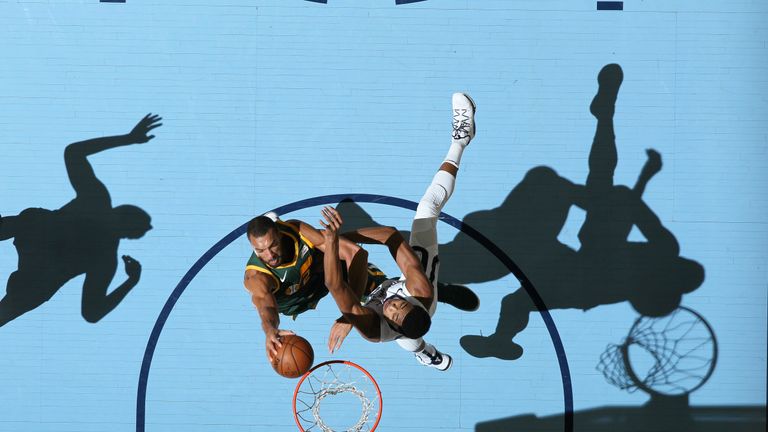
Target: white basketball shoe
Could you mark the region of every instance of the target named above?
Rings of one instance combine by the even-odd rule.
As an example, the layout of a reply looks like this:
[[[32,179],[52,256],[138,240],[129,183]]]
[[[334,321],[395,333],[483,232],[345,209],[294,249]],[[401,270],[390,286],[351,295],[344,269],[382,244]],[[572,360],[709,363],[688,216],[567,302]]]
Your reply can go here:
[[[476,106],[473,100],[467,95],[463,93],[454,93],[452,96],[452,141],[466,147],[473,138],[475,134],[475,124],[474,117]]]
[[[415,357],[421,364],[443,371],[448,370],[452,364],[452,358],[448,354],[442,353],[436,349],[433,345],[426,343],[422,351],[414,353]]]

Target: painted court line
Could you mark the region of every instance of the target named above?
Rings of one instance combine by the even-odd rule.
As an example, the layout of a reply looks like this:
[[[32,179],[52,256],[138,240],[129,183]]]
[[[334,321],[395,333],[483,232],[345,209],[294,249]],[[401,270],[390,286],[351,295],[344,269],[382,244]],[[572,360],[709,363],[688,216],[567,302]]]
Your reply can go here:
[[[564,432],[573,432],[573,398],[571,377],[565,351],[559,334],[553,320],[540,296],[531,283],[516,264],[497,246],[482,234],[463,222],[442,212],[439,219],[466,234],[482,245],[506,266],[517,278],[536,306],[545,323],[557,355],[564,393]],[[146,396],[150,366],[161,332],[174,306],[189,284],[206,264],[229,244],[246,234],[247,222],[225,236],[201,256],[182,278],[167,300],[156,321],[147,344],[140,372],[137,395],[136,432],[145,432]],[[363,194],[338,194],[320,196],[291,203],[271,210],[281,216],[301,209],[328,204],[334,204],[349,198],[354,202],[374,203],[398,207],[415,211],[418,204],[412,201],[383,195]]]

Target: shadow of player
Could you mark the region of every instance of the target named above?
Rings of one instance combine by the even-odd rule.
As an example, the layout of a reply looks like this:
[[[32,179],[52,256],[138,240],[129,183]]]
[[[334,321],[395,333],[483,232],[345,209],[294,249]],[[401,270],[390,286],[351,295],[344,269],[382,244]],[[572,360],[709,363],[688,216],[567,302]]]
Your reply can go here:
[[[613,184],[613,175],[618,161],[613,123],[614,107],[623,74],[618,64],[604,66],[598,76],[599,89],[589,109],[598,121],[589,157],[589,174],[585,185],[576,184],[560,176],[550,167],[532,168],[497,209],[469,213],[463,222],[483,233],[510,256],[529,278],[548,310],[572,308],[587,310],[600,305],[629,301],[640,314],[651,316],[664,316],[679,306],[682,294],[693,291],[704,282],[704,269],[700,264],[679,256],[678,241],[641,198],[649,180],[662,169],[661,154],[648,149],[648,158],[633,188]],[[494,357],[510,360],[519,358],[524,350],[511,339],[527,326],[530,313],[537,310],[526,290],[521,288],[503,298],[495,332],[489,336],[468,335],[461,338],[461,346],[474,357]],[[444,278],[459,283],[475,283],[496,280],[510,273],[506,267],[492,259],[484,249],[460,232],[453,241],[440,246]],[[582,246],[576,251],[557,240],[572,204],[584,210],[586,217],[578,236]],[[645,236],[646,242],[631,242],[627,240],[633,225]]]
[[[120,238],[138,239],[151,229],[150,216],[139,207],[128,205],[113,207],[108,190],[96,176],[87,156],[120,146],[145,143],[155,137],[148,132],[161,125],[159,116],[148,114],[126,135],[97,138],[68,145],[63,153],[69,179],[76,193],[76,197],[58,210],[28,208],[16,216],[7,216],[0,219],[0,240],[12,239],[18,253],[18,269],[9,276],[5,295],[0,302],[0,327],[48,301],[66,282],[84,273],[81,313],[86,321],[95,323],[112,311],[139,282],[141,271],[140,263],[126,254],[122,258],[128,278],[111,292],[107,291],[115,275],[118,263],[117,254]]]

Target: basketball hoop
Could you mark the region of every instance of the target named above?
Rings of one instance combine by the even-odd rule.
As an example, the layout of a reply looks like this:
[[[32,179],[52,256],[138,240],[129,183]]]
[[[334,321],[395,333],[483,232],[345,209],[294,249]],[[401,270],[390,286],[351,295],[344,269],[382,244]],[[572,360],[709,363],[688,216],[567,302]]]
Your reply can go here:
[[[305,432],[317,431],[328,432],[374,432],[382,415],[382,399],[380,390],[374,378],[362,367],[352,362],[339,360],[333,360],[316,365],[301,377],[296,387],[293,398],[293,409],[295,419],[300,431]],[[354,408],[359,404],[359,414]]]

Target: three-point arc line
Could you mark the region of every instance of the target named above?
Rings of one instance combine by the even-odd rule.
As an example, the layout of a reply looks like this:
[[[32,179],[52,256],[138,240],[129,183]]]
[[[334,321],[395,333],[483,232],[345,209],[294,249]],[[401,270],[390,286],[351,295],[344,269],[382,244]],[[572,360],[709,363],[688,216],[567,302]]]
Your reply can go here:
[[[597,1],[597,10],[623,10],[623,1]],[[409,4],[414,3],[421,2],[427,0],[395,0],[395,5]],[[126,0],[100,0],[100,2],[105,3],[126,3]],[[329,0],[304,0],[316,3],[327,4]]]
[[[474,239],[500,260],[519,281],[536,306],[544,321],[556,351],[564,393],[564,432],[573,432],[573,398],[571,377],[565,351],[559,334],[553,320],[540,296],[531,283],[516,264],[497,246],[482,234],[470,226],[447,214],[441,213],[439,219]],[[173,308],[183,292],[203,267],[223,249],[245,234],[248,223],[244,223],[216,243],[197,260],[182,278],[167,300],[156,321],[147,344],[140,371],[137,396],[136,432],[145,432],[146,397],[149,373],[152,360],[162,330]],[[368,194],[339,194],[320,196],[290,203],[272,210],[279,215],[283,215],[310,207],[337,203],[348,198],[354,202],[371,203],[394,206],[415,211],[417,207],[417,202],[388,196]]]

